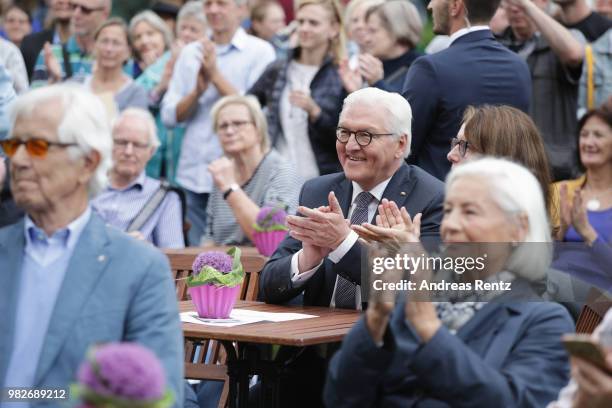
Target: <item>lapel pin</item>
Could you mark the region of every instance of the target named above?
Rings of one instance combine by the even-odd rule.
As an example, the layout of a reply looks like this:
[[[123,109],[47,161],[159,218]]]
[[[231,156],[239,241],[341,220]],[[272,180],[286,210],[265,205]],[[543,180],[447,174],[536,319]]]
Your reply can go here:
[[[401,196],[406,196],[406,192],[403,191],[401,192],[400,193]]]
[[[106,256],[104,255],[99,255],[97,259],[99,263],[100,262],[104,262],[106,258]]]

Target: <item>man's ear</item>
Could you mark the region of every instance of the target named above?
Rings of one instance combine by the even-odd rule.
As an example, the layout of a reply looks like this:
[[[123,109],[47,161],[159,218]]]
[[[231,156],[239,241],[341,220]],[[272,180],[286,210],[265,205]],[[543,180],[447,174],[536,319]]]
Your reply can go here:
[[[395,155],[397,159],[398,158],[403,158],[405,155],[406,150],[409,148],[408,143],[408,138],[406,134],[401,134],[398,140],[399,145]]]
[[[456,17],[460,16],[462,12],[468,12],[465,10],[467,10],[465,5],[464,0],[449,0],[449,12],[450,16],[455,17]]]
[[[81,173],[79,176],[79,180],[84,184],[88,184],[90,179],[95,173],[101,161],[101,156],[99,152],[95,150],[91,150],[91,151],[82,157],[83,161],[83,168]]]

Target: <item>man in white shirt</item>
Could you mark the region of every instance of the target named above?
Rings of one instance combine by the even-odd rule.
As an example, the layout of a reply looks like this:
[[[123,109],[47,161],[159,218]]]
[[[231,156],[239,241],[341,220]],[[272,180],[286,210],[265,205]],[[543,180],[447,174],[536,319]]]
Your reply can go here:
[[[374,88],[366,88],[354,92],[345,99],[337,131],[336,149],[344,172],[317,177],[305,183],[300,194],[300,206],[297,210],[305,217],[289,216],[290,237],[285,239],[262,271],[260,292],[267,303],[284,303],[304,293],[304,305],[313,305],[355,309],[361,307],[361,297],[358,288],[361,282],[361,245],[355,232],[350,229],[349,224],[372,222],[377,212],[378,204],[384,199],[395,202],[400,207],[405,207],[410,215],[422,214],[421,236],[437,236],[442,215],[443,184],[416,166],[406,165],[403,160],[410,152],[412,114],[409,103],[399,95]]]
[[[207,168],[210,163],[221,156],[222,151],[212,126],[210,111],[213,105],[220,97],[232,94],[243,93],[252,86],[275,56],[274,48],[265,41],[249,35],[240,27],[241,17],[245,12],[246,0],[204,0],[204,10],[213,36],[185,46],[176,63],[168,90],[162,102],[161,115],[165,126],[175,126],[179,123],[184,123],[186,129],[177,171],[177,181],[186,190],[187,206],[187,218],[191,224],[189,239],[191,244],[198,245],[205,230],[207,199],[213,187],[212,178]]]

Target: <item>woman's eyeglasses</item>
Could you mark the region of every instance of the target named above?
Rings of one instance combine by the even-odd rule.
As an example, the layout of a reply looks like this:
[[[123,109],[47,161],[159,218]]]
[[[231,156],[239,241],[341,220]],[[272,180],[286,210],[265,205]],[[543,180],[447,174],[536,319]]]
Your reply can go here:
[[[453,150],[458,144],[459,148],[459,153],[461,157],[464,157],[470,144],[467,140],[458,139],[457,137],[453,137],[451,141],[451,150]]]
[[[237,121],[231,121],[218,124],[217,129],[218,131],[222,132],[226,132],[228,131],[230,127],[235,130],[239,130],[241,129],[248,124],[249,124],[253,123],[251,121],[247,121],[241,120],[242,121],[235,120]]]
[[[32,138],[34,139],[23,140],[15,138],[0,141],[0,145],[5,153],[9,158],[13,157],[21,144],[25,145],[26,150],[31,157],[40,158],[46,157],[48,151],[51,146],[65,147],[76,146],[76,143],[65,143],[53,142],[43,139]]]

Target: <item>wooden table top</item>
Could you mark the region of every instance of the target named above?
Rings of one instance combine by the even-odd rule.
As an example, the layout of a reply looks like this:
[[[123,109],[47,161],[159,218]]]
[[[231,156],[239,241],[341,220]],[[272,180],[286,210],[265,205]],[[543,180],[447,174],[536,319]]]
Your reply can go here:
[[[179,249],[171,249],[167,248],[163,250],[164,253],[169,254],[183,254],[195,256],[202,252],[207,251],[220,251],[225,252],[234,246],[218,246],[200,247],[192,246],[188,247]],[[258,251],[257,248],[249,246],[238,246],[241,250],[243,255],[252,255],[261,256]]]
[[[221,340],[267,344],[275,344],[291,346],[304,346],[328,343],[339,342],[349,331],[360,316],[360,312],[355,310],[335,309],[321,307],[272,305],[259,302],[238,301],[235,307],[266,312],[285,312],[311,314],[319,317],[285,322],[261,322],[231,327],[219,327],[190,323],[182,323],[184,337],[191,338]],[[191,311],[195,310],[191,301],[184,301],[179,304],[181,312]]]

